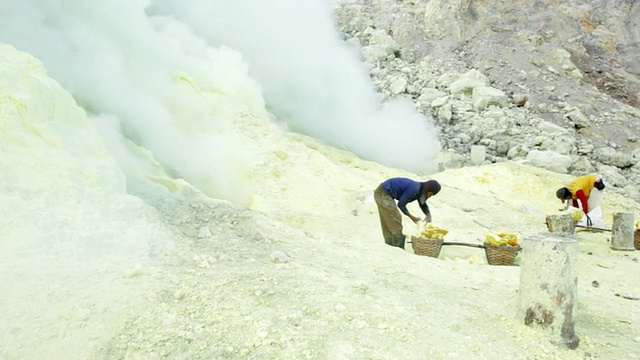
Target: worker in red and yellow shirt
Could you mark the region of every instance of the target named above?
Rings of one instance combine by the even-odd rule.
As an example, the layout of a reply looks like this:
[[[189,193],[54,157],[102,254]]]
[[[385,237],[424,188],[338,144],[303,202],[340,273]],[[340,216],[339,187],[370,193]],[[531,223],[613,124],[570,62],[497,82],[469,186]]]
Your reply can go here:
[[[588,201],[593,189],[603,190],[605,187],[604,183],[594,175],[585,175],[575,179],[565,187],[558,189],[556,193],[557,197],[564,202],[566,201],[567,208],[570,200],[575,208],[579,208],[578,199],[582,207],[582,209],[585,214],[589,214],[589,203]]]

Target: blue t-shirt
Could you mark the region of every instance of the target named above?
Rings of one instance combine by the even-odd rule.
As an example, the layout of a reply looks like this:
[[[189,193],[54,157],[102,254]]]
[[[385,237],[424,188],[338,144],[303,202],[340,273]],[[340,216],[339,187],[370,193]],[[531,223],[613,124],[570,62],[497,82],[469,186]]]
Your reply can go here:
[[[426,198],[421,198],[421,183],[407,178],[399,177],[392,178],[385,181],[381,184],[382,188],[386,191],[396,200],[398,200],[397,206],[405,215],[409,215],[406,205],[413,201],[418,200],[419,205],[425,215],[430,213],[429,208],[426,202]]]

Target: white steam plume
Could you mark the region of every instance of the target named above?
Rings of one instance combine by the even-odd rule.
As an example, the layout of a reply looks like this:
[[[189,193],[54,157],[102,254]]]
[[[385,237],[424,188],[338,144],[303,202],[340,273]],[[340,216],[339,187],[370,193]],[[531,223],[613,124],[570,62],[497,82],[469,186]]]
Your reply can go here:
[[[247,142],[229,126],[235,112],[241,111],[265,116],[264,102],[257,84],[248,77],[246,64],[237,52],[227,48],[212,48],[172,18],[151,18],[145,13],[146,1],[31,1],[17,2],[2,0],[0,4],[0,42],[8,43],[39,58],[48,70],[50,75],[63,85],[97,121],[109,121],[112,125],[95,127],[103,132],[105,141],[115,141],[116,135],[104,133],[108,129],[117,129],[137,144],[150,150],[162,165],[173,170],[209,195],[238,202],[246,202],[250,194],[249,183],[246,178],[254,166],[250,147],[239,145]],[[122,151],[115,153],[124,164]]]
[[[378,103],[375,91],[359,55],[340,38],[334,23],[329,0],[273,0],[269,1],[251,0],[193,0],[186,3],[180,0],[153,0],[150,12],[175,15],[214,46],[226,45],[241,51],[250,64],[250,72],[260,83],[269,109],[281,119],[286,120],[291,129],[319,138],[335,146],[347,148],[362,157],[388,165],[413,170],[433,169],[432,159],[441,147],[432,120],[417,112],[411,101],[398,99],[382,107]]]

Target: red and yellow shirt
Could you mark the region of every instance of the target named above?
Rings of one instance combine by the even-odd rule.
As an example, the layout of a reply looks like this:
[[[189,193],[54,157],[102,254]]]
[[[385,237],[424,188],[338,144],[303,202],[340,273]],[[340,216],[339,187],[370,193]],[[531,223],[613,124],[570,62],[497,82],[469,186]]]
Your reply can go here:
[[[572,193],[573,206],[578,207],[577,199],[582,203],[583,212],[584,211],[586,215],[588,212],[588,202],[587,200],[592,190],[597,179],[595,175],[585,175],[575,179],[568,185],[565,187]]]

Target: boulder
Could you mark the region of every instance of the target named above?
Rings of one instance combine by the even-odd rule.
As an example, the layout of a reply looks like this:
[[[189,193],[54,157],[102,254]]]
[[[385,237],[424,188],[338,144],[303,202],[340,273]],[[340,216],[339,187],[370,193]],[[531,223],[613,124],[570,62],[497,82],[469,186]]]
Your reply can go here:
[[[504,107],[508,106],[509,102],[508,98],[504,92],[498,89],[492,87],[482,86],[478,86],[473,89],[472,94],[473,102],[473,106],[476,111],[481,111],[487,108],[492,105],[500,107]]]
[[[571,121],[576,129],[586,128],[590,126],[592,124],[591,123],[587,117],[579,110],[573,110],[565,115],[565,117]]]
[[[570,166],[572,162],[572,158],[569,156],[560,154],[552,151],[547,151],[533,150],[528,153],[526,158],[530,164],[539,167],[544,168],[548,170],[560,173],[567,173]]]
[[[368,45],[363,47],[362,51],[364,55],[369,61],[374,62],[386,59],[390,56],[399,51],[399,46],[392,37],[387,34],[384,30],[374,29],[370,27],[364,31],[364,38],[368,40]]]
[[[488,86],[489,82],[486,76],[477,70],[472,69],[453,82],[449,85],[449,89],[452,94],[459,93],[471,94],[475,88],[479,87],[483,87]]]
[[[406,78],[402,77],[395,77],[391,79],[391,82],[389,88],[390,92],[394,95],[398,95],[405,92],[407,89],[408,82]]]
[[[594,150],[593,155],[595,159],[604,164],[614,166],[620,168],[624,168],[629,167],[635,165],[638,161],[631,155],[620,152],[612,148],[608,147],[602,147]]]

